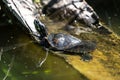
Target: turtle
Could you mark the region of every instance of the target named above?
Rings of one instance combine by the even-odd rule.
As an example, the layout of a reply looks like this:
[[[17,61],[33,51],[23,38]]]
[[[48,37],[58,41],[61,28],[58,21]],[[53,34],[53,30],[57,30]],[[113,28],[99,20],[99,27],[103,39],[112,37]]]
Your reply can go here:
[[[60,51],[67,54],[76,55],[80,55],[84,61],[87,61],[92,59],[92,57],[90,53],[94,51],[96,48],[96,44],[97,46],[96,42],[87,40],[82,40],[73,36],[69,34],[57,33],[53,33],[49,34],[46,38],[45,36],[41,42],[42,46],[44,46],[44,47],[49,49],[53,51],[57,51],[61,52]]]

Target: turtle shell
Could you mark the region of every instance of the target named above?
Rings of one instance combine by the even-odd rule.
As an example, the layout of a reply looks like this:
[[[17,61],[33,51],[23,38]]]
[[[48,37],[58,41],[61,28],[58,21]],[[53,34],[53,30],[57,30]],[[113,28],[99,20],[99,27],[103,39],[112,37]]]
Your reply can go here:
[[[82,53],[86,52],[90,52],[96,49],[96,44],[90,41],[87,41],[81,40],[77,38],[67,34],[57,33],[59,34],[50,34],[48,37],[48,41],[51,47],[55,50],[59,50],[67,52]]]
[[[57,34],[50,34],[48,37],[48,41],[50,45],[58,50],[64,50],[69,49],[78,45],[78,44],[82,41],[70,35],[59,33]]]

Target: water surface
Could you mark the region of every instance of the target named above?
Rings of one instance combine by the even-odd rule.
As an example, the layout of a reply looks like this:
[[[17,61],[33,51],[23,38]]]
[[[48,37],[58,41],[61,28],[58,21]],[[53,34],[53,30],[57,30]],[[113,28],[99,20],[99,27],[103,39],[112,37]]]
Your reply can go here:
[[[84,79],[88,80],[83,75],[78,72],[65,62],[64,59],[61,58],[49,52],[48,58],[47,59],[45,63],[40,67],[38,67],[39,60],[40,61],[42,61],[45,56],[46,51],[40,46],[37,44],[35,44],[29,36],[23,32],[23,30],[17,26],[13,25],[15,26],[1,26],[0,33],[0,43],[1,53],[4,53],[1,55],[0,68],[0,80],[35,80],[79,80]],[[6,73],[7,74],[8,71],[8,74],[6,78],[5,77]]]
[[[46,52],[42,47],[37,44],[34,43],[28,34],[25,34],[24,31],[16,25],[10,25],[6,26],[0,26],[0,50],[3,54],[0,53],[1,57],[0,66],[0,80],[38,80],[88,80],[86,77],[78,72],[68,64],[66,63],[64,59],[57,56],[52,53],[49,52],[49,53],[48,57],[46,61],[41,67],[37,67],[40,60],[41,62],[44,57],[45,57],[46,53]],[[120,35],[120,17],[119,12],[113,11],[113,12],[109,10],[104,10],[104,8],[100,8],[97,12],[100,17],[105,24],[106,25],[115,32],[119,35]],[[61,23],[56,23],[56,25],[55,25],[52,23],[50,23],[46,24],[51,26],[50,28],[56,27],[60,27],[61,29]],[[5,79],[5,76],[9,70],[9,73]],[[4,22],[3,18],[1,21]],[[56,30],[52,31],[55,32]],[[53,25],[55,26],[52,26]]]

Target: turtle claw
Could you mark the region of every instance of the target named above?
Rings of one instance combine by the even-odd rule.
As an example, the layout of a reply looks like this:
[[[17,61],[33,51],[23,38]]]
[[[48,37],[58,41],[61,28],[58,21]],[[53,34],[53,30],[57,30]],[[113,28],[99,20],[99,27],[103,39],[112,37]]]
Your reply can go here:
[[[88,53],[84,53],[81,57],[83,61],[89,61],[93,59],[93,57]]]

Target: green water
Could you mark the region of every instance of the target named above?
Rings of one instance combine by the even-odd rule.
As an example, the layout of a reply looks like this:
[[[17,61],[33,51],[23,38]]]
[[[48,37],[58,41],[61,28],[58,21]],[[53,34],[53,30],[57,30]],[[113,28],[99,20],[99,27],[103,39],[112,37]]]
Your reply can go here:
[[[0,32],[0,46],[1,50],[3,53],[1,57],[0,66],[0,80],[5,80],[5,79],[3,79],[7,73],[8,70],[11,66],[11,68],[6,78],[6,79],[7,80],[84,80],[82,79],[88,80],[83,75],[78,72],[65,62],[64,59],[61,58],[51,53],[50,52],[46,61],[41,67],[37,67],[40,60],[41,61],[45,56],[46,51],[41,48],[38,44],[32,43],[32,41],[30,37],[21,30],[19,29],[21,28],[16,28],[19,26],[3,26],[5,27],[1,27]],[[11,61],[12,59],[12,63]]]
[[[76,70],[66,63],[64,59],[57,56],[52,53],[49,52],[48,58],[47,59],[44,64],[40,67],[37,67],[40,60],[41,62],[43,58],[44,58],[46,54],[45,54],[46,52],[42,47],[37,44],[33,43],[31,38],[26,34],[25,35],[24,31],[19,28],[15,25],[13,26],[9,26],[0,26],[0,51],[4,50],[3,51],[3,54],[1,55],[0,68],[0,80],[38,80],[88,80],[85,76],[76,71]],[[105,24],[106,25],[119,35],[120,35],[120,16],[118,12],[117,13],[115,12],[105,11],[104,9],[100,9],[99,12],[97,12],[102,20]],[[6,78],[5,77],[7,73],[8,69],[10,69],[10,70]]]
[[[1,27],[0,32],[0,46],[1,52],[3,49],[3,53],[1,57],[0,66],[0,80],[4,80],[5,76],[6,75],[8,70],[10,67],[11,66],[11,68],[8,75],[7,74],[6,80],[88,80],[85,76],[76,71],[76,70],[66,63],[64,59],[57,56],[52,53],[49,52],[48,58],[47,59],[45,63],[40,67],[38,67],[38,65],[39,61],[43,61],[42,60],[45,56],[46,51],[40,46],[39,45],[34,43],[30,37],[26,34],[25,35],[24,31],[20,29],[22,28],[18,28],[18,26],[0,26]],[[108,20],[108,17],[106,16],[102,16],[101,14],[101,17],[103,17],[106,24],[108,26],[114,31],[120,35],[120,25],[118,16],[114,16],[110,18],[109,19],[111,20]],[[12,58],[13,60],[12,65],[11,65],[10,65]]]

